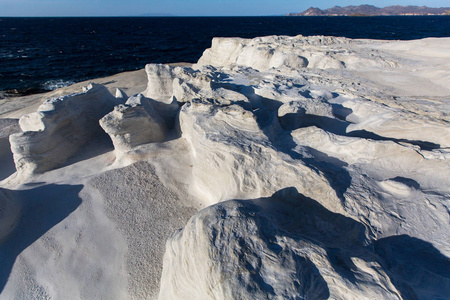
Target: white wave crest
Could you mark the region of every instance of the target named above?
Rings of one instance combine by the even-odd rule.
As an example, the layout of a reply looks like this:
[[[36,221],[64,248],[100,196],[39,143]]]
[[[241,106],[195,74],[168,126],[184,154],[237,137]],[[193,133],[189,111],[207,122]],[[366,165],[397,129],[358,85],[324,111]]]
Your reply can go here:
[[[75,84],[75,82],[70,80],[66,81],[61,79],[56,79],[58,80],[50,80],[46,82],[43,84],[43,88],[47,90],[54,90],[65,87]]]

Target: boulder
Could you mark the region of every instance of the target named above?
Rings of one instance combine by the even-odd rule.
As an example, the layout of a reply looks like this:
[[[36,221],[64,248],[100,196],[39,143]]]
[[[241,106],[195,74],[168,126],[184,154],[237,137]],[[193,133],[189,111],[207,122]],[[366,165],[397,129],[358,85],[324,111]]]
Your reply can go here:
[[[191,68],[187,67],[174,67],[163,64],[148,64],[145,69],[148,77],[148,84],[147,88],[143,93],[145,97],[164,103],[169,104],[173,102],[172,95],[173,97],[174,91],[173,84],[175,79],[178,78],[188,81],[200,86],[209,86],[211,79],[208,75],[200,71],[195,71]]]
[[[116,151],[126,151],[143,144],[154,142],[159,142],[164,140],[166,133],[166,126],[156,110],[153,106],[152,101],[140,95],[132,97],[124,104],[116,106],[113,111],[103,117],[100,121],[100,125],[109,136],[113,142]]]

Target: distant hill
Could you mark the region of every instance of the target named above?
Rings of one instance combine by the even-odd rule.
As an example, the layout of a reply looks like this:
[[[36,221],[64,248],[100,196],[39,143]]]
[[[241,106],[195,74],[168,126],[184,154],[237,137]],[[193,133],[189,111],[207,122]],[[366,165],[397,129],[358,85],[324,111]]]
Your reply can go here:
[[[359,6],[349,6],[343,7],[337,6],[328,9],[322,10],[318,8],[311,7],[300,13],[294,13],[286,14],[289,16],[377,16],[400,15],[450,15],[450,7],[432,8],[424,6],[402,6],[398,5],[381,8],[371,5],[361,5]]]

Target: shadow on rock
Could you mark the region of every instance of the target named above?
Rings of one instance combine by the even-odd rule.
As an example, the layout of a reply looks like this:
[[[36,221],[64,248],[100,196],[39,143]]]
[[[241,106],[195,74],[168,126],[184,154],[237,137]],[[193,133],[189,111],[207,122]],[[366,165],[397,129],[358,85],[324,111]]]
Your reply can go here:
[[[308,255],[315,250],[307,247],[313,243],[307,241],[298,234],[296,220],[290,213],[292,207],[287,203],[283,204],[270,198],[252,200],[232,200],[219,203],[208,207],[194,215],[183,229],[174,234],[167,243],[161,282],[160,299],[314,299],[329,299],[330,290],[315,261],[314,255]]]
[[[0,181],[8,177],[13,174],[16,170],[13,157],[13,153],[11,151],[11,147],[9,141],[9,136],[12,134],[17,133],[21,131],[18,123],[18,119],[0,119],[0,177]]]
[[[287,154],[293,159],[297,159],[301,160],[309,167],[321,172],[335,191],[342,203],[345,202],[344,194],[351,184],[351,177],[349,173],[345,168],[347,164],[339,159],[325,155],[326,154],[311,148],[307,148],[308,156],[306,157],[292,150],[297,146],[292,136],[290,131],[280,125],[281,118],[277,117],[277,112],[283,102],[266,98],[256,94],[255,89],[251,86],[232,84],[221,84],[222,87],[237,91],[245,95],[250,100],[259,127],[267,137],[275,149],[280,152]],[[329,129],[331,132],[343,135],[349,123],[342,120],[312,115],[306,115],[301,123],[304,126],[320,125]],[[333,107],[333,113],[344,118],[353,112],[351,109],[346,108],[341,105],[335,104]],[[287,114],[282,118],[287,119],[289,124],[296,124],[296,122],[292,122],[292,118],[297,118],[296,115]],[[293,130],[299,128],[295,126],[289,129]],[[322,157],[327,156],[326,159],[316,159]]]
[[[398,236],[393,236],[381,239],[374,243],[375,252],[384,260],[383,267],[390,277],[392,282],[401,293],[405,299],[448,299],[450,292],[450,259],[441,253],[429,243],[407,235],[402,235]]]
[[[445,299],[450,293],[450,260],[441,253],[429,243],[416,238],[405,235],[388,237],[372,242],[365,225],[351,218],[330,211],[318,202],[301,194],[294,188],[286,188],[275,193],[272,197],[252,200],[233,200],[240,206],[252,217],[259,220],[257,224],[267,241],[278,241],[284,237],[297,241],[297,245],[290,245],[294,249],[306,241],[320,247],[326,251],[326,259],[335,273],[345,282],[349,282],[356,288],[363,286],[363,290],[368,288],[375,292],[385,290],[387,286],[371,287],[383,284],[381,280],[375,280],[370,270],[378,264],[404,299]],[[326,281],[321,276],[320,265],[306,256],[296,255],[296,262],[300,281],[307,285],[304,292],[327,291],[321,294],[324,299],[330,296]],[[318,287],[308,286],[308,282],[320,283]],[[313,281],[309,280],[304,276],[316,276]],[[315,295],[314,299],[323,299]],[[360,262],[356,266],[355,259]]]
[[[352,131],[347,134],[347,136],[353,137],[357,137],[379,141],[392,141],[398,143],[406,143],[417,146],[421,148],[421,150],[431,151],[436,149],[440,149],[441,146],[438,144],[430,142],[418,140],[398,139],[396,138],[384,137],[368,131],[364,130],[358,130],[356,131]]]
[[[0,181],[5,179],[12,175],[16,170],[14,162],[13,154],[11,151],[9,141],[7,138],[0,138]]]
[[[347,128],[351,123],[346,122],[345,120],[337,119],[329,118],[331,117],[321,116],[307,115],[304,119],[302,126],[295,128],[288,128],[294,130],[303,127],[312,126],[316,126],[334,134],[349,137],[356,137],[365,139],[369,139],[377,141],[391,141],[397,143],[406,143],[420,147],[423,150],[431,151],[436,149],[440,149],[441,145],[434,143],[425,141],[417,140],[400,139],[391,137],[387,137],[381,136],[375,133],[365,130],[355,130],[347,133]]]
[[[327,154],[317,150],[310,147],[305,147],[305,151],[308,153],[308,157],[302,157],[301,160],[307,164],[311,168],[321,171],[331,186],[335,191],[341,202],[344,207],[346,199],[344,195],[347,190],[351,185],[352,179],[349,173],[346,168],[348,165],[346,162],[342,161],[337,158],[327,155]]]
[[[331,105],[333,114],[335,117],[341,120],[345,121],[347,116],[351,115],[353,112],[353,110],[344,106],[340,104],[332,103]],[[333,96],[334,98],[338,96],[338,94],[334,94]]]
[[[69,185],[58,185],[53,184],[35,188],[29,190],[15,191],[8,191],[16,201],[20,202],[21,210],[17,224],[11,233],[0,242],[0,293],[2,292],[7,282],[13,266],[18,255],[29,246],[41,237],[54,226],[62,221],[79,207],[82,201],[78,195],[82,188],[82,185],[71,186]]]
[[[362,247],[367,244],[366,227],[362,224],[350,218],[337,213],[331,212],[318,202],[299,193],[295,187],[282,189],[269,198],[263,198],[251,201],[260,206],[267,212],[269,212],[281,229],[293,238],[307,238],[326,246],[331,247],[347,248]]]

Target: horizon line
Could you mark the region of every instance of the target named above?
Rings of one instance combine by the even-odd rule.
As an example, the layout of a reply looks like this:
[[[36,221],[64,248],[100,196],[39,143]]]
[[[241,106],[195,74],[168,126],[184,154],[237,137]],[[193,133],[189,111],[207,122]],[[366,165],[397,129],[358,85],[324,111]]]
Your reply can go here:
[[[448,15],[376,15],[358,16],[334,15],[312,16],[297,16],[287,15],[292,13],[288,13],[280,15],[162,15],[110,15],[104,16],[100,15],[98,16],[94,15],[90,16],[75,15],[71,16],[12,16],[0,16],[0,18],[117,18],[124,17],[147,18],[174,18],[178,17],[183,18],[183,17],[190,18],[198,17],[196,18],[207,17],[218,17],[216,18],[225,17],[308,17],[306,18],[314,17],[353,17],[388,17],[392,16],[405,17],[442,16],[450,16]]]

